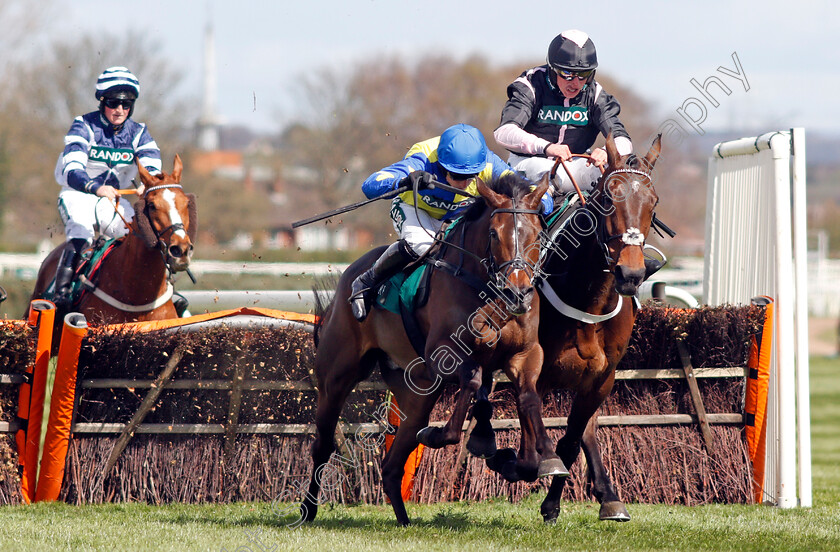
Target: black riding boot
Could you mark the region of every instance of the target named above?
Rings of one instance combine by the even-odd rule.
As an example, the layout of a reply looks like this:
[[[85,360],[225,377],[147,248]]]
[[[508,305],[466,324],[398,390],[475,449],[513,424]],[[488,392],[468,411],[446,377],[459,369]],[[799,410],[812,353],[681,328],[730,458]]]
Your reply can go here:
[[[71,307],[72,297],[71,288],[74,275],[82,249],[87,245],[87,241],[83,239],[72,239],[66,243],[58,263],[55,279],[53,298],[53,302],[56,306],[57,310],[67,310]]]
[[[376,289],[380,284],[401,270],[417,257],[407,244],[401,240],[390,245],[368,270],[357,277],[351,285],[351,293],[349,299],[354,317],[361,322],[366,318],[372,301],[371,291]]]

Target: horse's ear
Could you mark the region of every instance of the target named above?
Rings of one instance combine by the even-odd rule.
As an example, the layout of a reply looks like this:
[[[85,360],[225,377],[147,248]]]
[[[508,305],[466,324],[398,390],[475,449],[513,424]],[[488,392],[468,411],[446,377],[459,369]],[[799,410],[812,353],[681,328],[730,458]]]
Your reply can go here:
[[[171,175],[175,183],[180,183],[181,176],[183,165],[179,155],[176,152],[174,160],[174,166],[172,175]]]
[[[612,132],[610,132],[606,137],[605,143],[605,148],[607,153],[608,161],[608,166],[615,167],[619,164],[621,157],[618,151],[613,137]]]
[[[191,242],[195,244],[198,225],[197,216],[196,198],[194,194],[186,194],[188,199],[188,208],[189,224],[187,230],[188,236]]]
[[[135,212],[134,221],[136,225],[138,234],[145,244],[151,249],[156,247],[158,240],[151,227],[151,224],[145,212],[145,199],[139,199],[134,206]]]
[[[654,140],[648,152],[644,158],[644,162],[648,170],[652,170],[661,152],[661,138],[663,134],[659,133]]]
[[[150,187],[154,184],[151,184],[153,178],[151,175],[142,164],[137,156],[135,156],[135,163],[138,168],[140,178],[142,183],[147,187]]]
[[[525,198],[527,208],[534,209],[539,205],[542,198],[548,189],[550,180],[550,173],[546,172],[537,184],[535,189],[530,192]]]
[[[503,203],[505,197],[493,191],[480,177],[476,177],[476,184],[479,194],[492,206],[496,208],[500,207]]]

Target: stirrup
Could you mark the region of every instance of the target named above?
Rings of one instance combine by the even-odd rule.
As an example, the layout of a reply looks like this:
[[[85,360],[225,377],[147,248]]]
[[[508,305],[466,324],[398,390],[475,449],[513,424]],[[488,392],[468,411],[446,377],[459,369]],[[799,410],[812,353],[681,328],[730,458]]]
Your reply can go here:
[[[371,307],[372,302],[369,298],[370,288],[365,288],[351,295],[348,300],[351,306],[351,310],[354,317],[357,321],[362,322],[365,320]]]
[[[657,248],[649,244],[645,244],[643,250],[645,270],[645,275],[644,280],[649,279],[652,275],[658,271],[666,264],[668,260],[665,254]],[[647,252],[651,250],[654,251],[659,257],[658,259],[652,256]]]

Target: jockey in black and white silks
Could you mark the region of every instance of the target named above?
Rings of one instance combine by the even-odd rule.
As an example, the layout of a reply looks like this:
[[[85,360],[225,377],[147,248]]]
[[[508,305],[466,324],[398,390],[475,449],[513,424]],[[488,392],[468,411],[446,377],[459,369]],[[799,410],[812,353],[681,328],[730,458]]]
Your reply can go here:
[[[97,80],[95,94],[100,109],[75,118],[64,140],[65,146],[57,162],[55,170],[56,181],[61,187],[58,200],[58,211],[65,225],[66,245],[57,269],[54,299],[57,307],[68,306],[71,280],[81,251],[91,243],[97,231],[107,237],[121,237],[128,232],[123,220],[132,220],[134,211],[130,203],[119,196],[117,190],[128,188],[136,174],[135,156],[152,175],[161,171],[161,156],[158,146],[143,123],[139,123],[130,118],[140,91],[138,79],[124,67],[112,67],[105,70]]]
[[[584,154],[591,148],[600,133],[606,136],[611,131],[620,155],[632,154],[633,147],[627,132],[619,119],[620,107],[619,102],[595,81],[595,70],[598,64],[594,44],[585,32],[570,29],[558,35],[550,44],[546,64],[524,71],[507,89],[508,99],[502,111],[500,126],[493,132],[496,141],[511,152],[508,162],[516,170],[524,173],[529,180],[536,182],[552,168],[557,157],[569,161],[571,154]],[[590,188],[600,176],[600,166],[607,162],[606,152],[599,148],[591,153],[596,162],[590,163],[588,159],[575,158],[567,164],[581,188]],[[574,189],[564,170],[558,170],[553,183],[555,191],[569,192]]]

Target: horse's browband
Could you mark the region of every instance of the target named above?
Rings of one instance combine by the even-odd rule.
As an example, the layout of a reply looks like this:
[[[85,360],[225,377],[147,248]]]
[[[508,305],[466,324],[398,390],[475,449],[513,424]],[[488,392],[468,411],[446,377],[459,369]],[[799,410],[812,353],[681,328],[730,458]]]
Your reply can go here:
[[[635,169],[619,169],[612,172],[609,176],[611,176],[620,173],[626,173],[637,174],[649,178],[651,177],[650,173]]]
[[[182,190],[182,185],[178,184],[165,184],[163,185],[159,185],[151,187],[145,190],[145,194],[147,194],[152,191],[159,189],[170,188],[181,188]]]

